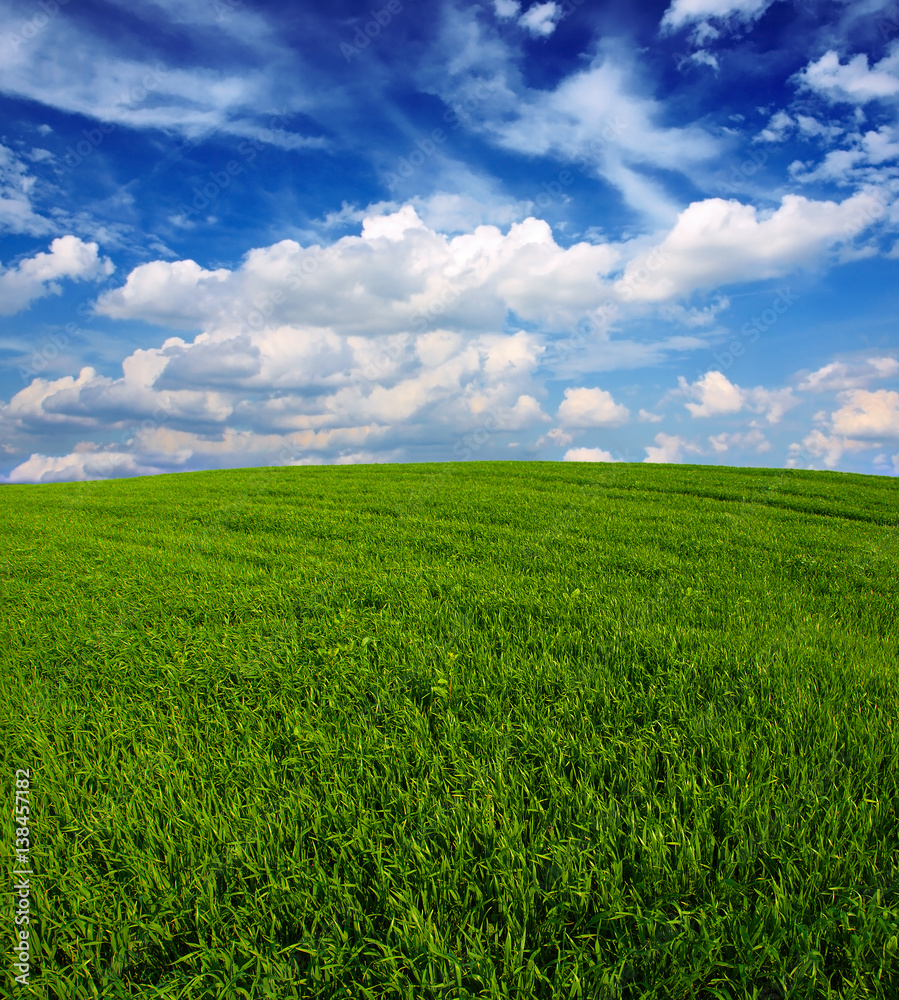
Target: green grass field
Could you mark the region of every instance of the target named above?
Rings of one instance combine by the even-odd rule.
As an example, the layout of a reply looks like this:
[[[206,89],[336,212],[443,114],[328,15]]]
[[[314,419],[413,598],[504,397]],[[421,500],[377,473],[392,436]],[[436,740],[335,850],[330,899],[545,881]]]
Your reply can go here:
[[[835,473],[640,464],[468,463],[259,469],[1,489],[3,857],[14,854],[15,770],[30,768],[31,986],[13,981],[12,920],[3,954],[2,995],[60,998],[561,998],[897,998],[899,988],[899,480]]]

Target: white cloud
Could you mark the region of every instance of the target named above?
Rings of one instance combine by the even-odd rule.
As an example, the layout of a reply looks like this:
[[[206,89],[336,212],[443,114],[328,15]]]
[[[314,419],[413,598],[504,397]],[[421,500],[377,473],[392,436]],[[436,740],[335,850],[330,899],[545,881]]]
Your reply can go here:
[[[838,124],[825,124],[811,116],[797,113],[793,119],[786,111],[780,110],[771,117],[767,126],[753,138],[753,143],[782,143],[796,131],[801,139],[819,139],[825,142],[831,142],[843,134],[845,130]]]
[[[662,415],[653,413],[645,409],[641,408],[638,415],[641,422],[645,422],[656,423],[660,422],[664,419]]]
[[[536,37],[547,37],[554,32],[557,21],[561,14],[561,10],[557,4],[550,0],[540,3],[530,8],[519,20],[518,24]]]
[[[428,196],[414,195],[410,200],[421,219],[430,229],[449,234],[458,234],[470,232],[480,225],[493,225],[505,227],[515,222],[519,222],[535,212],[535,204],[530,201],[510,201],[507,197],[493,192],[490,185],[475,183],[462,194],[439,190]],[[457,182],[464,188],[468,182],[460,175]]]
[[[676,321],[683,325],[691,328],[707,326],[714,323],[720,313],[730,307],[730,301],[727,296],[718,294],[713,301],[703,308],[692,307],[688,308],[679,303],[668,304],[660,309],[660,315],[667,320]]]
[[[796,121],[801,135],[809,137],[820,137],[827,141],[831,141],[841,135],[845,131],[842,127],[836,124],[830,124],[826,125],[811,116],[800,114],[796,114]]]
[[[864,437],[881,435],[890,437],[899,438],[899,392],[887,390],[872,391],[856,389],[841,394],[840,398],[843,405],[832,414],[832,426],[837,435],[853,435]]]
[[[879,188],[885,200],[892,200],[896,190],[895,182],[897,174],[893,161],[899,158],[899,145],[895,128],[883,124],[878,130],[871,130],[863,134],[856,133],[846,136],[848,147],[829,151],[821,162],[816,166],[797,160],[789,166],[790,177],[801,183],[825,181],[843,186],[861,188],[866,186]]]
[[[684,450],[695,453],[701,453],[701,448],[694,444],[689,443],[681,437],[660,432],[654,437],[655,445],[645,447],[647,457],[643,459],[643,463],[680,463],[683,459]]]
[[[800,401],[794,397],[792,388],[770,390],[760,387],[745,389],[731,383],[723,373],[714,370],[708,372],[694,383],[688,383],[682,375],[678,380],[681,392],[696,401],[684,403],[685,407],[694,418],[701,418],[735,414],[747,409],[764,415],[769,424],[777,424],[785,412],[798,405]]]
[[[666,118],[664,103],[646,96],[645,79],[634,53],[612,39],[604,39],[590,65],[563,78],[552,90],[528,87],[510,47],[479,21],[447,7],[438,48],[427,68],[421,71],[421,88],[438,95],[451,108],[467,107],[463,122],[492,144],[529,156],[550,156],[579,164],[619,190],[628,206],[657,225],[669,225],[676,215],[678,204],[655,174],[660,149],[665,149],[665,167],[695,179],[699,165],[711,163],[720,152],[720,140],[698,125],[671,127],[660,123]]]
[[[815,468],[814,463],[808,459],[823,459],[824,466],[829,470],[836,467],[844,453],[862,451],[877,446],[872,444],[836,435],[829,435],[817,428],[802,440],[801,444],[793,443],[789,445],[789,454],[786,464],[787,468],[796,468],[804,461],[806,468]]]
[[[867,192],[857,194],[840,203],[810,200],[798,195],[784,195],[780,208],[770,213],[759,213],[755,206],[718,198],[693,203],[678,215],[676,224],[659,245],[628,263],[621,280],[614,285],[619,294],[631,300],[658,301],[687,295],[696,290],[731,283],[779,277],[824,255],[830,247],[852,238],[885,213],[881,200]]]
[[[869,162],[873,164],[881,164],[891,160],[899,159],[899,133],[896,128],[883,124],[878,130],[869,130],[862,138],[862,144]]]
[[[798,76],[800,83],[835,102],[846,102],[862,105],[873,100],[881,100],[899,96],[899,44],[893,42],[889,53],[877,64],[869,68],[867,54],[861,53],[856,55],[843,65],[836,51],[830,50],[814,62],[808,64]]]
[[[899,392],[884,389],[873,391],[857,388],[849,388],[838,392],[839,407],[830,414],[823,410],[815,414],[813,419],[820,425],[811,432],[799,443],[790,444],[788,467],[796,467],[802,462],[806,468],[814,468],[814,460],[822,460],[826,468],[835,468],[845,453],[858,452],[882,447],[882,442],[873,439],[882,437],[899,439]],[[852,368],[842,362],[827,366],[810,376],[808,388],[819,391],[866,381],[874,377],[894,374],[894,358],[873,358],[868,360],[868,371],[864,371],[860,365]],[[882,464],[886,456],[880,455],[873,460],[875,465]]]
[[[785,111],[779,111],[771,117],[767,126],[754,138],[753,142],[761,142],[776,143],[783,142],[788,136],[794,125],[793,119]]]
[[[289,131],[291,117],[311,110],[309,81],[295,50],[285,46],[267,20],[246,5],[229,7],[228,17],[216,18],[213,4],[188,5],[165,2],[144,9],[128,7],[130,17],[151,22],[153,30],[177,34],[188,25],[191,34],[232,49],[237,45],[253,52],[253,67],[239,73],[203,66],[181,68],[123,55],[114,37],[92,30],[89,20],[57,16],[23,43],[6,45],[0,67],[0,91],[111,126],[172,131],[192,139],[216,132],[290,149],[324,146],[323,139]],[[21,22],[11,10],[0,14],[0,35],[14,42]],[[282,81],[289,77],[297,85],[285,91]]]
[[[154,261],[137,267],[129,273],[125,286],[102,295],[97,304],[97,312],[118,319],[139,318],[147,322],[182,329],[191,329],[201,325],[220,310],[221,301],[216,293],[232,274],[223,268],[212,271],[204,269],[191,259],[172,262]]]
[[[558,408],[557,419],[564,427],[572,428],[617,427],[629,421],[630,413],[626,406],[616,403],[610,393],[598,388],[567,388],[564,392],[564,399]]]
[[[863,154],[861,150],[853,149],[831,150],[818,165],[812,169],[808,169],[807,164],[802,161],[795,161],[789,165],[789,173],[792,179],[800,183],[810,183],[820,181],[829,181],[844,186],[855,186],[856,180],[854,169],[859,162],[863,160]]]
[[[97,243],[86,243],[71,234],[52,240],[49,253],[40,253],[20,261],[14,268],[0,270],[0,315],[9,315],[26,308],[33,300],[49,295],[62,293],[56,279],[65,278],[72,280],[98,280],[113,273],[114,267],[109,258],[99,258]]]
[[[689,385],[683,376],[679,377],[679,385],[684,393],[700,401],[685,403],[685,407],[693,417],[707,417],[738,413],[744,408],[746,401],[745,391],[734,385],[721,372],[709,371],[696,382]]]
[[[536,447],[541,447],[546,444],[554,445],[560,447],[564,447],[573,441],[574,437],[562,428],[558,427],[551,430],[537,440]]]
[[[600,448],[594,448],[582,447],[568,450],[563,457],[562,461],[571,462],[584,462],[609,463],[617,461],[611,453]]]
[[[661,24],[663,29],[676,30],[688,24],[707,21],[711,18],[730,19],[736,22],[750,23],[761,16],[775,0],[673,0],[663,16]]]
[[[124,287],[102,295],[97,307],[100,314],[166,324],[179,329],[236,330],[285,323],[324,328],[346,334],[377,335],[440,327],[486,333],[501,328],[509,309],[527,321],[571,325],[607,298],[607,288],[598,276],[611,270],[621,251],[611,246],[580,243],[562,250],[545,221],[531,218],[512,225],[505,235],[495,226],[482,226],[451,239],[426,227],[409,205],[396,213],[364,220],[362,236],[346,236],[328,248],[302,247],[292,239],[249,252],[239,270],[205,270],[192,261],[155,261],[132,270]]]
[[[593,364],[621,365],[620,345],[595,324],[572,364],[577,368],[553,419],[544,409],[548,392],[539,376],[549,337],[559,338],[559,319],[597,315],[608,301],[609,283],[603,279],[627,248],[578,244],[563,250],[545,223],[531,218],[504,231],[487,225],[453,238],[429,229],[409,206],[397,211],[362,218],[359,236],[346,236],[326,247],[303,247],[291,239],[250,251],[238,268],[205,269],[193,261],[153,261],[135,268],[120,287],[100,297],[99,312],[122,321],[143,320],[201,334],[172,336],[126,357],[120,377],[108,377],[86,367],[75,377],[36,379],[0,408],[0,436],[20,455],[44,456],[21,464],[16,476],[86,475],[105,459],[55,457],[45,441],[76,433],[97,441],[96,453],[131,454],[134,465],[116,464],[111,475],[221,465],[354,460],[352,456],[367,455],[371,461],[408,460],[424,444],[447,459],[492,456],[509,445],[508,436],[540,430],[538,445],[567,449],[579,429],[621,426],[632,414],[607,391],[582,384]],[[790,389],[741,388],[714,371],[690,386],[680,381],[695,417],[752,411],[775,423],[794,402]],[[105,270],[94,249],[69,236],[32,266],[34,279]],[[702,448],[663,434],[646,454],[676,456]],[[662,417],[641,409],[639,419],[652,424]],[[732,435],[715,441],[737,448],[741,439]],[[528,330],[510,326],[513,313],[521,317]],[[892,372],[888,358],[871,371]]]
[[[178,329],[202,328],[192,341],[172,335],[161,346],[137,350],[124,360],[121,378],[109,378],[85,367],[76,379],[35,380],[0,408],[0,437],[14,443],[19,453],[48,454],[41,438],[75,427],[102,430],[128,446],[140,467],[170,469],[190,462],[220,464],[241,453],[240,462],[279,463],[282,448],[292,449],[290,461],[335,461],[363,453],[385,460],[425,441],[452,460],[454,443],[475,454],[480,447],[505,448],[504,436],[552,422],[540,404],[546,393],[536,375],[545,346],[542,334],[523,331],[501,333],[510,307],[522,315],[577,314],[604,296],[596,275],[599,265],[612,259],[607,248],[585,246],[560,249],[545,224],[532,219],[504,233],[490,226],[451,240],[424,227],[411,211],[365,220],[362,236],[345,237],[327,248],[302,248],[291,240],[250,252],[238,270],[206,270],[192,261],[154,262],[134,268],[123,286],[100,298],[98,312],[124,320],[139,318]],[[613,422],[628,411],[598,397],[582,419]],[[33,463],[16,475],[36,475]]]
[[[715,71],[719,71],[719,62],[717,56],[704,49],[700,49],[690,55],[689,60],[699,65],[707,65]]]
[[[38,236],[50,233],[56,228],[52,222],[35,212],[32,203],[32,198],[37,181],[35,177],[29,173],[26,164],[12,149],[0,143],[0,233],[22,234]]]
[[[83,450],[77,450],[65,456],[47,456],[35,453],[15,468],[3,481],[10,483],[38,483],[84,481],[158,474],[166,470],[162,467],[141,464],[132,453],[107,450],[94,450],[97,446],[89,443],[81,446]]]
[[[723,432],[716,435],[710,435],[708,439],[716,453],[722,454],[727,452],[732,448],[747,450],[751,449],[760,454],[769,451],[772,446],[759,429],[753,429],[744,433],[731,433]]]
[[[515,17],[518,13],[520,9],[520,4],[515,0],[494,0],[494,9],[497,16],[502,19],[509,19]]]
[[[828,391],[837,391],[866,387],[872,380],[899,375],[899,358],[888,356],[867,358],[863,361],[853,363],[841,362],[833,362],[803,377],[797,384],[796,388],[801,391],[817,392]]]

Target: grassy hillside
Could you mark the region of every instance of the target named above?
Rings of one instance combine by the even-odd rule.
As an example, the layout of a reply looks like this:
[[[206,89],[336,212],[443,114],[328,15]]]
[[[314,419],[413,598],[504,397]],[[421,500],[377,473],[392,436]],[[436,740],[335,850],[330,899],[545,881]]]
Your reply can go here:
[[[225,471],[97,483],[4,487],[0,494],[0,655],[5,855],[12,854],[15,770],[29,767],[33,849],[31,992],[42,997],[560,998],[899,997],[899,482],[846,474],[683,466],[467,463]]]

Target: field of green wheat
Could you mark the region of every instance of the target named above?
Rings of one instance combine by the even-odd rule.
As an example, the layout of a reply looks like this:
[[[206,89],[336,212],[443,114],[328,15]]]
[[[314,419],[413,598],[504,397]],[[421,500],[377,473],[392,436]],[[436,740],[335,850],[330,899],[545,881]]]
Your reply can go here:
[[[0,487],[0,698],[4,858],[14,853],[15,771],[30,770],[31,974],[27,987],[13,981],[12,875],[6,871],[2,995],[60,998],[332,998],[405,1000],[511,998],[760,1000],[899,997],[899,481],[884,477],[767,469],[615,464],[478,463],[249,469],[99,482]]]

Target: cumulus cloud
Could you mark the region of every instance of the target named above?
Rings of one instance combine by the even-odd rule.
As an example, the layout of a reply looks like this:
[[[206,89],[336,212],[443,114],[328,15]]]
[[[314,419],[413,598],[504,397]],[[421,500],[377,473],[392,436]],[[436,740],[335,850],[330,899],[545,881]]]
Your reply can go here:
[[[799,404],[799,400],[794,397],[792,388],[770,390],[760,387],[746,389],[731,383],[723,373],[714,370],[708,372],[695,382],[690,384],[682,375],[678,380],[681,392],[695,401],[684,403],[685,407],[694,418],[701,418],[735,414],[747,409],[764,415],[769,424],[777,424],[785,412]]]
[[[613,427],[620,426],[629,420],[630,412],[626,406],[616,403],[610,393],[598,388],[567,388],[564,392],[564,399],[557,412],[557,419],[564,427],[573,428]]]
[[[563,457],[563,461],[570,462],[603,462],[607,463],[619,461],[613,457],[611,453],[600,448],[594,448],[582,447],[568,450]]]
[[[842,63],[837,52],[830,50],[815,61],[808,64],[798,77],[801,84],[834,102],[844,102],[862,105],[874,100],[894,99],[899,93],[899,45],[894,41],[888,54],[874,66],[869,67],[867,54],[862,53],[855,55],[846,64]]]
[[[700,401],[683,404],[693,417],[706,417],[737,413],[742,410],[746,402],[745,391],[734,385],[720,372],[710,371],[696,382],[689,385],[683,376],[679,377],[679,385],[684,393]]]
[[[688,442],[679,436],[661,432],[654,437],[655,446],[645,446],[646,458],[642,459],[644,463],[662,463],[667,464],[683,462],[683,451],[702,454],[702,450],[699,446]]]
[[[838,391],[865,387],[873,380],[892,377],[899,375],[899,359],[890,356],[871,357],[857,362],[832,362],[801,378],[796,386],[798,390],[811,392]]]
[[[732,433],[723,432],[716,435],[710,435],[708,439],[715,452],[721,455],[733,448],[744,450],[753,450],[759,454],[769,451],[772,447],[770,442],[765,437],[761,430],[755,428],[745,433],[738,432]]]
[[[820,257],[834,245],[853,238],[885,213],[882,202],[874,195],[863,191],[840,203],[810,200],[798,195],[785,195],[777,211],[762,214],[754,206],[717,198],[696,202],[680,213],[675,225],[660,244],[628,263],[614,290],[631,300],[660,301],[691,294],[695,290],[733,283],[779,277]]]
[[[510,442],[502,435],[541,434],[536,444],[567,448],[580,430],[627,424],[632,413],[606,390],[583,384],[582,372],[556,407],[545,412],[547,390],[539,376],[550,336],[558,336],[559,322],[600,313],[610,294],[610,274],[627,247],[586,244],[559,247],[546,223],[530,218],[503,231],[488,225],[452,238],[430,229],[408,205],[397,211],[363,217],[360,235],[343,237],[329,246],[302,246],[291,239],[250,251],[238,267],[207,269],[192,261],[155,261],[136,267],[119,287],[99,297],[97,312],[122,321],[143,320],[170,327],[176,333],[155,346],[135,350],[124,360],[120,378],[84,368],[75,376],[35,380],[0,408],[0,436],[27,458],[14,473],[18,477],[94,475],[108,459],[48,455],[45,439],[115,438],[82,454],[129,454],[134,462],[109,466],[115,475],[225,464],[271,464],[347,461],[361,454],[373,461],[409,459],[424,443],[446,458],[485,457]],[[712,417],[751,411],[774,423],[795,403],[790,389],[742,388],[718,372],[709,372],[693,384],[679,383],[692,417]],[[68,236],[32,266],[32,277],[48,283],[54,275],[100,275],[108,270],[94,248]],[[701,447],[662,433],[646,451],[650,461],[676,461]],[[592,366],[606,352],[614,361],[616,345],[605,326],[590,323],[582,347]],[[756,434],[714,436],[711,448],[756,447]],[[895,359],[873,358],[865,370],[892,375]],[[663,417],[641,409],[640,420],[657,423]],[[866,401],[845,399],[844,408]]]
[[[561,14],[561,10],[557,4],[549,0],[549,2],[539,3],[529,9],[519,20],[518,24],[536,37],[547,37],[554,32],[557,21]]]
[[[574,439],[572,434],[568,433],[565,429],[558,427],[547,432],[547,434],[539,438],[536,443],[537,448],[541,447],[545,444],[551,444],[560,447],[564,447],[570,443]]]
[[[114,267],[109,258],[101,258],[98,253],[98,245],[92,242],[86,243],[71,234],[52,240],[49,253],[40,253],[20,261],[15,267],[0,270],[0,315],[10,315],[28,307],[33,300],[52,294],[60,294],[62,289],[57,280],[63,278],[79,281],[103,279],[113,273]]]
[[[689,60],[698,65],[707,65],[717,73],[720,68],[718,57],[704,48],[692,53]]]
[[[779,143],[784,141],[795,126],[793,119],[786,112],[781,110],[772,115],[766,127],[754,137],[753,142]]]
[[[10,483],[40,483],[81,481],[131,477],[158,474],[167,470],[163,467],[141,464],[132,453],[109,450],[101,450],[91,442],[80,444],[73,452],[63,456],[48,456],[36,453],[31,455],[29,459],[17,466],[4,481]]]
[[[509,19],[516,16],[519,12],[520,8],[520,4],[515,0],[494,0],[494,9],[497,16],[502,19]]]
[[[673,0],[663,16],[661,24],[663,30],[676,30],[690,24],[708,22],[711,18],[747,23],[757,20],[775,0]]]
[[[843,149],[829,151],[822,161],[810,169],[805,161],[795,161],[789,165],[789,173],[792,179],[803,184],[823,181],[827,181],[844,186],[854,185],[856,181],[855,168],[864,158],[862,151],[857,149]]]
[[[291,239],[249,252],[240,269],[207,271],[192,261],[147,263],[132,271],[123,287],[103,295],[96,306],[100,314],[166,324],[182,329],[195,327],[242,332],[283,323],[313,326],[345,334],[371,335],[441,328],[483,332],[501,328],[510,309],[525,320],[568,325],[599,305],[607,295],[607,287],[598,277],[612,270],[621,252],[612,246],[578,243],[564,250],[556,243],[547,222],[532,217],[511,226],[506,234],[487,224],[452,239],[425,226],[411,205],[396,212],[365,219],[361,236],[345,236],[326,249],[318,246],[304,248]]]
[[[206,270],[190,259],[172,262],[154,261],[139,266],[130,272],[123,287],[102,295],[97,304],[97,312],[115,319],[139,318],[146,322],[182,329],[192,329],[208,321],[221,310],[221,300],[216,293],[231,275],[226,269]]]
[[[847,187],[878,187],[888,199],[891,187],[895,190],[896,169],[892,164],[899,156],[899,144],[896,128],[883,124],[879,129],[862,133],[854,133],[846,136],[847,145],[843,148],[830,150],[818,164],[797,160],[790,164],[789,173],[794,180],[804,184],[819,181],[824,181]]]
[[[614,258],[606,248],[583,245],[561,250],[544,224],[531,220],[502,233],[491,226],[452,240],[428,230],[411,210],[365,220],[360,237],[346,237],[327,248],[304,249],[290,240],[251,252],[237,270],[208,270],[191,261],[155,262],[135,268],[121,287],[99,298],[97,312],[124,320],[139,318],[178,329],[203,328],[192,340],[172,335],[158,347],[137,350],[124,360],[121,378],[108,378],[87,367],[76,377],[34,381],[0,408],[0,433],[22,450],[53,427],[101,427],[134,450],[140,465],[159,469],[190,461],[220,461],[242,449],[241,461],[276,462],[280,444],[297,451],[296,461],[337,460],[349,454],[393,455],[423,439],[453,457],[461,436],[524,433],[552,420],[542,407],[545,390],[536,376],[545,347],[542,334],[521,330],[503,331],[510,309],[539,321],[593,307],[602,289],[596,271]],[[585,427],[620,420],[627,410],[588,389],[579,418]],[[462,445],[462,452],[484,446],[476,442]]]
[[[881,436],[899,438],[899,392],[887,390],[872,391],[857,389],[840,394],[842,405],[832,415],[832,427],[836,434],[845,436],[854,435],[858,437]]]
[[[868,443],[833,434],[828,434],[820,429],[815,429],[799,443],[790,443],[786,464],[787,468],[797,468],[804,462],[806,468],[815,468],[814,460],[821,459],[825,467],[829,469],[835,468],[844,454],[863,451],[876,446]]]
[[[880,448],[882,444],[879,438],[899,439],[899,392],[883,389],[874,391],[858,388],[850,388],[837,392],[838,408],[829,414],[824,409],[813,417],[818,426],[799,442],[791,444],[787,466],[796,467],[802,462],[807,468],[814,468],[814,461],[821,460],[826,468],[835,468],[845,454]],[[869,358],[868,371],[860,370],[861,366],[850,367],[842,363],[835,363],[818,371],[810,386],[814,392],[870,380],[874,374],[886,373],[893,374],[892,358]],[[885,456],[880,455],[874,461],[875,465],[882,464]]]

